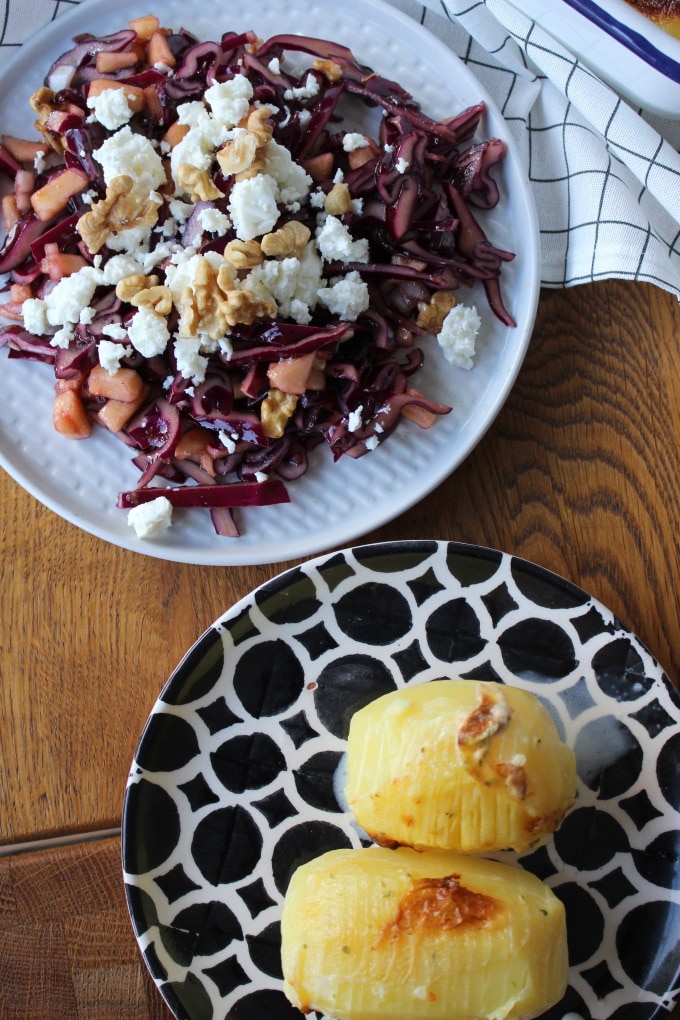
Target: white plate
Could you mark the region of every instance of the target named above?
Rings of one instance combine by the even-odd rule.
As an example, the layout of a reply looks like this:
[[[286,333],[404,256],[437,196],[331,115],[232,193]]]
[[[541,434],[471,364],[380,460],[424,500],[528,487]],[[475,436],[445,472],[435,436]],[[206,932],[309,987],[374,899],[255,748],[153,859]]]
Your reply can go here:
[[[225,6],[220,0],[168,0],[145,7],[170,28],[184,26],[201,39],[218,38],[223,31],[253,28],[263,38],[284,31],[321,36],[350,45],[358,59],[399,82],[418,99],[429,116],[449,116],[484,99],[489,107],[480,132],[504,138],[509,148],[500,179],[502,203],[483,220],[490,240],[518,256],[503,268],[502,290],[518,325],[514,330],[501,325],[487,308],[483,295],[472,294],[482,317],[476,367],[468,372],[448,365],[434,342],[426,348],[426,366],[418,377],[418,386],[433,399],[453,405],[453,412],[425,432],[406,422],[383,445],[357,461],[344,457],[334,465],[326,448],[315,451],[308,474],[289,485],[291,504],[239,511],[240,539],[217,537],[206,511],[175,512],[173,526],[148,542],[137,539],[124,511],[115,508],[118,491],[134,488],[139,476],[121,442],[100,429],[89,441],[73,442],[60,437],[52,428],[53,374],[46,366],[2,358],[3,399],[0,403],[0,463],[22,485],[54,511],[85,530],[119,546],[173,561],[218,565],[276,562],[312,554],[348,542],[394,518],[428,494],[462,462],[487,430],[506,399],[522,363],[533,325],[538,295],[539,239],[533,198],[506,124],[475,78],[453,54],[420,25],[378,0],[345,0],[329,5],[302,0],[234,0]],[[40,85],[51,60],[69,47],[72,35],[85,30],[98,35],[117,30],[140,11],[138,0],[84,0],[76,10],[54,23],[27,44],[0,77],[2,131],[25,136],[31,114],[27,98]]]
[[[516,8],[533,19],[616,91],[635,106],[664,117],[680,118],[680,40],[672,36],[623,0],[509,0]]]
[[[140,949],[161,992],[180,1020],[294,1020],[301,1015],[283,999],[279,925],[286,885],[296,866],[330,848],[364,845],[365,837],[345,808],[343,782],[346,738],[352,713],[387,691],[448,676],[501,681],[530,691],[546,705],[564,739],[576,751],[578,798],[555,835],[542,848],[521,857],[522,865],[547,882],[566,907],[570,966],[568,993],[542,1020],[659,1020],[666,1016],[679,994],[680,866],[680,697],[657,661],[609,610],[571,583],[535,565],[500,552],[457,543],[416,541],[369,545],[320,557],[271,580],[224,613],[191,649],[169,679],[144,729],[129,777],[123,813],[123,863],[129,909]]]

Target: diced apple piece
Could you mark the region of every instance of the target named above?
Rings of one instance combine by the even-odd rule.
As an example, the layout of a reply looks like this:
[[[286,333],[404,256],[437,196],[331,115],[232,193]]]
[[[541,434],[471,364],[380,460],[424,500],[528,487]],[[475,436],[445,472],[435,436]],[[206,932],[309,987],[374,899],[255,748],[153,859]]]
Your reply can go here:
[[[0,304],[0,318],[1,318],[15,322],[23,322],[22,302],[15,302],[14,300]]]
[[[84,118],[83,110],[78,109],[77,114],[71,111],[57,110],[52,111],[47,117],[43,125],[44,129],[56,135],[61,135],[66,131],[80,126]]]
[[[32,291],[30,286],[26,284],[20,284],[14,283],[10,285],[10,297],[12,302],[20,303],[32,297]]]
[[[8,135],[2,135],[1,138],[2,145],[6,148],[15,160],[24,163],[32,163],[38,155],[46,153],[50,147],[44,142],[23,139]]]
[[[28,212],[31,208],[31,197],[35,186],[36,174],[33,170],[21,169],[17,171],[14,182],[14,191],[17,207],[17,211],[21,214]]]
[[[149,114],[159,120],[161,120],[164,114],[163,108],[155,85],[151,85],[144,88],[145,98],[145,107]]]
[[[303,395],[307,388],[307,384],[317,353],[313,351],[308,354],[271,363],[268,368],[267,375],[271,386],[285,393],[297,395]]]
[[[129,106],[133,112],[139,112],[144,109],[146,97],[143,89],[137,86],[127,84],[123,81],[119,81],[108,79],[95,79],[89,84],[88,95],[88,99],[95,97],[108,90],[113,89],[123,89]]]
[[[136,401],[131,402],[112,399],[108,399],[104,405],[97,411],[97,418],[99,422],[111,432],[119,432],[127,423],[135,413],[143,404],[147,397],[146,390],[143,395]]]
[[[89,177],[82,171],[75,168],[66,168],[53,176],[45,185],[32,194],[31,199],[32,208],[39,220],[48,221],[65,207],[70,198],[89,187],[90,183]]]
[[[86,412],[82,401],[76,390],[66,389],[56,393],[53,410],[53,421],[55,430],[65,437],[72,439],[86,439],[92,434],[92,424]]]
[[[146,391],[145,383],[139,374],[133,369],[121,367],[112,375],[102,365],[95,365],[88,376],[87,388],[89,393],[93,396],[116,400],[127,403],[132,403],[140,398]]]
[[[21,216],[17,208],[16,196],[11,194],[2,197],[2,216],[5,232],[8,233]]]
[[[401,411],[401,415],[415,424],[422,429],[427,429],[431,427],[437,419],[438,416],[425,407],[415,404],[406,404]],[[406,392],[414,396],[421,397],[424,395],[420,391],[414,388],[408,388]]]
[[[211,476],[215,475],[213,458],[208,451],[208,447],[214,440],[210,432],[204,428],[196,427],[188,430],[178,441],[175,451],[175,457],[180,460],[191,458],[196,458],[203,469]]]
[[[308,159],[302,163],[303,168],[312,178],[315,182],[319,182],[330,179],[333,173],[334,161],[333,153],[327,152],[319,154]]]
[[[96,57],[96,71],[101,74],[113,73],[118,70],[133,66],[138,60],[138,55],[133,51],[118,52],[104,51],[100,51]]]
[[[351,169],[355,169],[359,168],[372,159],[382,154],[382,150],[378,146],[372,139],[367,139],[367,145],[351,151],[348,155],[348,161]]]
[[[41,271],[51,279],[57,281],[78,271],[88,265],[87,260],[81,255],[60,252],[57,242],[45,244],[44,249],[45,253],[40,263]]]
[[[178,122],[174,122],[167,129],[163,137],[163,141],[165,142],[172,148],[180,142],[189,131],[189,126]]]
[[[157,64],[161,64],[170,67],[174,67],[176,63],[175,57],[167,42],[167,37],[162,31],[158,30],[151,37],[147,45],[147,58],[148,62],[152,67]]]
[[[160,27],[159,19],[153,15],[145,15],[129,20],[129,27],[136,32],[138,38],[146,42],[151,39],[154,33],[158,31]]]

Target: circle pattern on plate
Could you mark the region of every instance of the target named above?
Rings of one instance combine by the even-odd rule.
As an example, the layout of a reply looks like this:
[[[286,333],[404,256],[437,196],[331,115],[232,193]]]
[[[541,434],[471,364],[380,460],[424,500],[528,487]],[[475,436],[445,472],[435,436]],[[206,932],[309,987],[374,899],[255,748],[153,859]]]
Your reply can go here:
[[[523,865],[547,882],[566,905],[571,979],[566,998],[544,1017],[559,1020],[571,1010],[586,1020],[649,1020],[669,1010],[680,989],[677,937],[680,926],[680,697],[650,653],[608,610],[574,585],[532,564],[495,551],[454,543],[416,541],[365,546],[321,557],[279,575],[225,613],[190,650],[165,687],[143,733],[129,779],[124,808],[123,849],[127,896],[137,939],[153,977],[176,1015],[190,1020],[300,1017],[281,993],[279,922],[282,900],[293,869],[328,849],[367,843],[342,801],[344,749],[351,714],[375,697],[401,686],[455,676],[506,682],[533,692],[549,709],[563,737],[576,751],[579,782],[577,801],[548,845],[520,858]]]

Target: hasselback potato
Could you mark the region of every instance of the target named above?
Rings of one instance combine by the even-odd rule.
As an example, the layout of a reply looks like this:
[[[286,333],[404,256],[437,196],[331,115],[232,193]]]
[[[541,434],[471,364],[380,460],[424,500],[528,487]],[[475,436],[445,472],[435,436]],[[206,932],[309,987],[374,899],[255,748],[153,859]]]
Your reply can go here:
[[[417,852],[406,848],[394,850],[375,848],[330,851],[296,869],[286,894],[281,924],[284,989],[290,1001],[303,1011],[318,1010],[342,1020],[525,1020],[537,1017],[563,997],[567,979],[567,949],[564,906],[544,883],[518,866],[444,851]]]
[[[529,692],[499,683],[470,680],[441,680],[416,685],[384,695],[357,712],[351,719],[347,748],[347,801],[359,824],[379,845],[451,849],[473,853],[510,849],[523,852],[537,845],[556,828],[575,798],[575,754],[562,741],[548,710]]]

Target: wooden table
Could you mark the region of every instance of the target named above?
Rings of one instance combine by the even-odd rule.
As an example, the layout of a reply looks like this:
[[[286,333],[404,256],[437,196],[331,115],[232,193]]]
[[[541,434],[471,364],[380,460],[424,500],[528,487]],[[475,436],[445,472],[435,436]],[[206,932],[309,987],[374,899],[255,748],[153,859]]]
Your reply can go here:
[[[56,517],[4,475],[0,479],[0,605],[0,1017],[27,1020],[118,1020],[171,1017],[139,957],[126,911],[121,875],[119,828],[126,777],[141,730],[167,676],[202,632],[235,601],[292,563],[227,569],[171,564],[110,546]],[[394,522],[365,536],[362,542],[416,538],[458,540],[492,547],[527,558],[574,581],[614,611],[653,652],[676,684],[680,679],[680,610],[677,523],[680,518],[680,306],[675,298],[651,286],[612,281],[542,294],[536,328],[525,364],[505,408],[476,450],[437,491]]]

